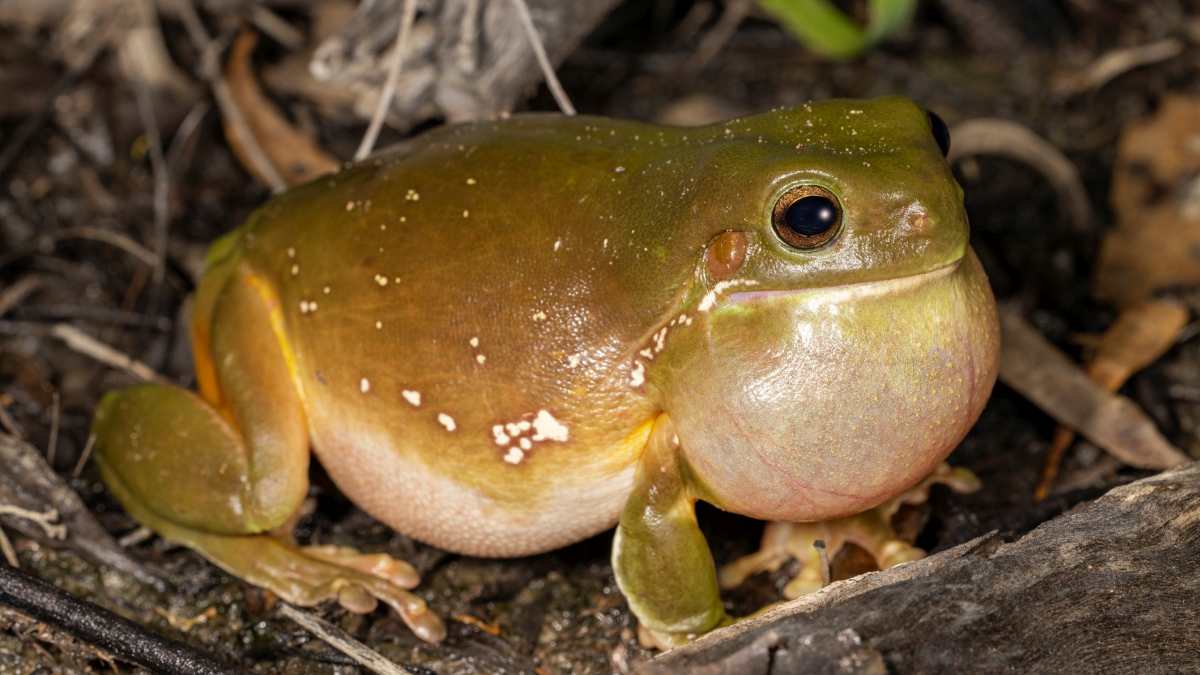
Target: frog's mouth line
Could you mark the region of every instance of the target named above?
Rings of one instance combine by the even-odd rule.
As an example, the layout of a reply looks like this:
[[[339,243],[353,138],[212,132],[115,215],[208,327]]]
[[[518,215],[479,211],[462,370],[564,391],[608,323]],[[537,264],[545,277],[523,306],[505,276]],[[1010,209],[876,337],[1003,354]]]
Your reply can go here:
[[[731,303],[743,303],[779,297],[801,297],[814,304],[823,305],[843,303],[870,298],[897,294],[920,286],[931,281],[950,275],[957,270],[964,259],[961,258],[947,265],[913,275],[836,286],[815,288],[735,291],[729,294],[726,299]]]

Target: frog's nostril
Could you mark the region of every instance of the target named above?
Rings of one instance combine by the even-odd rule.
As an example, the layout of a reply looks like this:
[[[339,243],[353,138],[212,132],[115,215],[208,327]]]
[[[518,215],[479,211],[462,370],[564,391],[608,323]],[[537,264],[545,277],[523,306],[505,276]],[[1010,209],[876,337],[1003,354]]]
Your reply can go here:
[[[933,220],[928,213],[923,207],[914,204],[906,208],[901,219],[902,224],[907,231],[913,234],[919,235],[928,234],[934,226]]]

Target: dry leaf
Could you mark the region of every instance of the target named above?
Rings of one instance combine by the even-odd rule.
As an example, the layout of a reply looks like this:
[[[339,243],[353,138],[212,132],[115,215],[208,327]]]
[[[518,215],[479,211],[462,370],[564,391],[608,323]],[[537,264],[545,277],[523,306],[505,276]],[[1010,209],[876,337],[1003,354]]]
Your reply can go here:
[[[1047,341],[1011,307],[1003,306],[1000,312],[1002,333],[1001,380],[1027,398],[1062,424],[1069,426],[1126,464],[1142,468],[1162,469],[1188,462],[1188,456],[1167,441],[1144,412],[1129,399],[1107,392],[1092,381],[1068,358]]]
[[[1095,351],[1084,368],[1091,380],[1109,392],[1115,392],[1134,374],[1159,358],[1171,348],[1189,320],[1189,313],[1185,306],[1170,300],[1155,300],[1128,307],[1100,338]],[[1035,498],[1041,500],[1047,496],[1057,476],[1062,457],[1075,438],[1075,430],[1060,424],[1048,450],[1041,478],[1035,492]]]
[[[1130,125],[1120,139],[1113,179],[1112,200],[1118,226],[1108,234],[1102,246],[1095,284],[1096,295],[1124,307],[1148,298],[1156,290],[1174,286],[1200,284],[1200,97],[1168,96],[1156,114],[1146,121]]]
[[[224,72],[234,102],[242,112],[250,131],[271,163],[289,186],[301,184],[337,170],[339,164],[335,158],[325,152],[307,135],[294,128],[260,88],[251,67],[250,58],[257,40],[257,35],[251,31],[242,31],[235,40]],[[240,162],[264,184],[271,185],[272,181],[263,175],[239,139],[239,134],[230,131],[229,121],[225,120],[227,138]]]

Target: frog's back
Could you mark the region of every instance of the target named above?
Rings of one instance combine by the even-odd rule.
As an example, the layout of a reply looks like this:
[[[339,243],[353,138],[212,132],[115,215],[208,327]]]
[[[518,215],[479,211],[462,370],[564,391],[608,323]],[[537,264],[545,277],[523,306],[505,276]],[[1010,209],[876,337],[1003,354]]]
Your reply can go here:
[[[632,194],[658,188],[639,183],[640,162],[650,162],[658,129],[634,123],[533,117],[446,129],[426,136],[394,155],[385,155],[284,195],[260,209],[243,229],[238,244],[246,264],[275,287],[316,452],[339,486],[365,509],[400,530],[445,548],[486,555],[516,555],[563,545],[612,525],[630,486],[633,467],[655,412],[632,354],[653,344],[653,335],[678,307],[694,276],[695,246],[671,246],[675,234],[630,206]]]

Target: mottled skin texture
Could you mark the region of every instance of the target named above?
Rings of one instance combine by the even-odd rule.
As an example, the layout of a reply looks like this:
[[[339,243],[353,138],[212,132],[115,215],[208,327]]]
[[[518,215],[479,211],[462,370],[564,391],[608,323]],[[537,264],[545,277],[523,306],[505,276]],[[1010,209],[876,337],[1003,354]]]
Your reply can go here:
[[[401,532],[450,550],[487,557],[524,555],[561,546],[610,527],[624,510],[613,553],[617,578],[643,624],[669,643],[724,622],[711,558],[691,511],[696,498],[757,518],[808,521],[862,512],[906,490],[941,462],[977,417],[995,377],[996,323],[990,289],[969,248],[960,191],[939,151],[923,110],[903,99],[825,102],[690,130],[595,118],[534,115],[436,130],[403,147],[277,197],[214,247],[197,298],[193,330],[200,394],[152,384],[111,394],[96,413],[97,454],[104,477],[131,513],[160,533],[197,549],[227,569],[301,603],[333,597],[360,611],[383,598],[426,639],[440,639],[440,623],[406,590],[417,578],[395,560],[385,573],[351,552],[297,549],[278,530],[295,513],[306,491],[310,447],[347,496]],[[772,208],[780,194],[797,185],[816,185],[835,195],[843,211],[840,234],[819,250],[795,251],[772,231]]]

